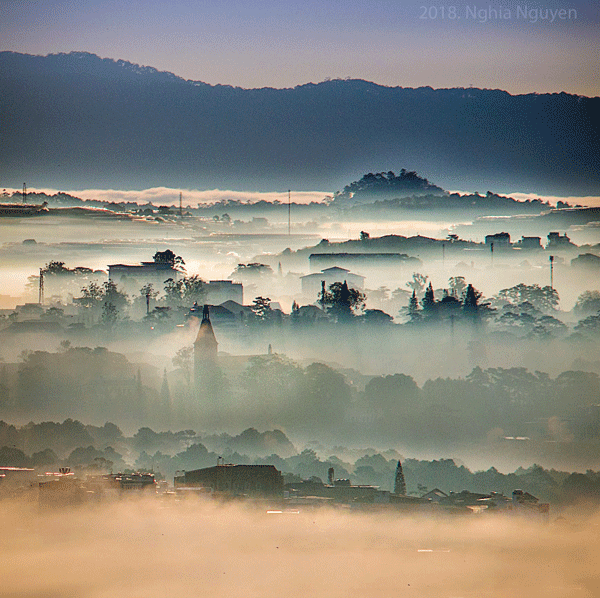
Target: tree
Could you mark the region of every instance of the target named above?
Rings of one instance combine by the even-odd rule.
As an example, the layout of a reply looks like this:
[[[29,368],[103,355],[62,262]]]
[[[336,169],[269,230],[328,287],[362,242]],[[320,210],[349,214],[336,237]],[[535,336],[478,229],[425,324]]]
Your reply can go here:
[[[188,385],[190,384],[193,365],[194,351],[192,346],[184,347],[178,350],[172,361],[174,367],[181,369]]]
[[[406,283],[406,286],[416,291],[417,295],[420,295],[425,287],[428,279],[428,276],[423,275],[419,273],[415,272],[412,276],[412,280]]]
[[[81,289],[82,296],[73,300],[85,308],[92,308],[97,306],[101,303],[103,296],[103,290],[101,286],[94,282],[90,282],[89,285]]]
[[[148,316],[150,312],[150,298],[155,299],[158,295],[158,291],[154,289],[152,283],[148,283],[140,289],[140,295],[145,298],[146,304],[146,315]]]
[[[600,314],[596,315],[592,315],[582,320],[580,320],[574,328],[575,331],[580,332],[585,332],[595,334],[600,334]]]
[[[369,296],[371,300],[378,302],[380,307],[382,307],[383,302],[388,301],[390,294],[390,289],[386,286],[381,286],[374,290],[369,290]]]
[[[190,305],[195,302],[200,304],[204,303],[206,292],[205,282],[197,275],[189,276],[176,281],[172,278],[166,279],[164,288],[165,294],[165,300],[169,305],[174,306]]]
[[[118,311],[115,305],[109,301],[108,301],[103,304],[101,319],[102,324],[110,328],[115,324],[118,319]]]
[[[559,298],[557,291],[550,286],[541,287],[537,284],[531,285],[521,283],[513,287],[499,291],[493,301],[501,305],[509,304],[513,306],[517,306],[526,302],[530,304],[540,311],[546,313],[555,311],[558,308]]]
[[[118,289],[116,283],[110,280],[103,283],[102,299],[104,303],[111,303],[117,311],[123,311],[129,304],[128,295]]]
[[[366,295],[357,289],[348,287],[347,281],[342,282],[344,283],[336,282],[329,286],[329,290],[321,293],[320,300],[323,306],[329,306],[329,313],[333,315],[338,321],[350,319],[354,316],[354,311],[364,309],[366,302]]]
[[[430,282],[426,290],[423,298],[421,302],[422,307],[423,311],[426,315],[430,315],[434,312],[435,306],[435,302],[434,291],[431,282]]]
[[[482,297],[482,293],[474,288],[472,284],[468,284],[465,292],[463,298],[463,309],[466,315],[471,315],[469,316],[475,317],[477,314],[479,306],[479,301]]]
[[[88,286],[81,288],[81,296],[77,298],[74,298],[73,302],[79,305],[83,309],[90,325],[94,322],[96,314],[99,312],[104,295],[102,287],[94,282],[90,282]]]
[[[586,290],[584,293],[580,294],[573,309],[574,313],[581,315],[589,315],[598,313],[600,310],[600,292],[595,290]]]
[[[205,282],[197,275],[183,278],[183,299],[186,304],[190,304],[195,302],[200,303],[204,302],[206,294]]]
[[[253,262],[255,263],[241,264],[243,263],[238,264],[234,272],[229,277],[230,279],[251,280],[256,280],[257,278],[270,277],[274,275],[273,269],[269,265]]]
[[[363,322],[368,325],[388,325],[393,323],[393,317],[381,310],[371,310],[367,309],[361,317]]]
[[[458,298],[462,297],[467,287],[467,284],[463,276],[457,276],[453,277],[450,277],[448,282],[450,288],[454,295]]]
[[[65,263],[61,261],[52,261],[45,265],[47,266],[43,270],[44,274],[59,275],[70,274],[74,271],[65,267]]]
[[[268,297],[264,297],[260,296],[253,299],[253,304],[250,309],[252,310],[256,319],[264,322],[270,318],[272,314],[272,310],[270,305],[271,299]]]
[[[419,302],[416,294],[416,290],[413,288],[413,293],[409,301],[408,309],[408,313],[411,319],[412,320],[416,320],[419,316],[418,312],[419,310]]]
[[[185,271],[185,263],[182,257],[176,255],[172,250],[168,249],[162,252],[158,251],[154,254],[153,259],[155,263],[159,263],[168,264],[173,268],[181,271]]]

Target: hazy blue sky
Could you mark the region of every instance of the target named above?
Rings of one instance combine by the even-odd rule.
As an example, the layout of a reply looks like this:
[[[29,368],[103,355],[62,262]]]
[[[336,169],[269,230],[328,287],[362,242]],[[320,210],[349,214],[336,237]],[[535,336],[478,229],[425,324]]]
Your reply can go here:
[[[352,0],[238,0],[228,1],[88,0],[0,1],[0,49],[39,54],[79,50],[168,70],[184,78],[249,87],[287,87],[331,77],[362,78],[386,85],[447,87],[472,86],[505,89],[512,93],[564,91],[586,95],[600,95],[600,2],[596,0],[540,0],[536,2],[513,0],[482,2],[435,0],[373,0],[369,2]]]

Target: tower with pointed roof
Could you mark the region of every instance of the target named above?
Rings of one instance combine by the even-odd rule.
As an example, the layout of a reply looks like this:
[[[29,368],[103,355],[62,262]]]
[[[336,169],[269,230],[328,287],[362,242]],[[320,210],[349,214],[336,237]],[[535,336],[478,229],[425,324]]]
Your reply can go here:
[[[196,339],[194,343],[194,380],[197,389],[200,389],[206,379],[209,372],[215,369],[217,365],[217,356],[218,344],[211,324],[208,305],[204,305],[203,312],[203,316]]]

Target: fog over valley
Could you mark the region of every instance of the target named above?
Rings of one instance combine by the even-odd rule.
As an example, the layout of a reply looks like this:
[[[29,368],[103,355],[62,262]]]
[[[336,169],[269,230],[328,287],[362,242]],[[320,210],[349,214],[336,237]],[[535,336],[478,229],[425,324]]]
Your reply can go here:
[[[592,598],[600,595],[600,148],[600,98],[580,95],[595,88],[573,56],[594,56],[597,6],[575,0],[573,21],[540,19],[540,23],[453,20],[457,6],[408,16],[408,2],[291,7],[293,3],[205,3],[192,15],[187,3],[148,3],[141,20],[128,3],[115,7],[84,0],[75,5],[53,2],[52,16],[38,3],[0,4],[0,181],[0,598],[162,596],[503,598],[509,596]],[[139,29],[158,15],[152,44],[181,54],[181,66],[231,76],[225,62],[267,81],[278,61],[255,53],[262,42],[290,60],[284,78],[331,67],[336,77],[285,88],[245,88],[190,79],[124,60],[100,57],[117,37],[143,52]],[[339,74],[343,39],[370,62],[397,64],[390,86],[369,82],[370,69]],[[403,86],[424,77],[423,62],[440,55],[438,85],[463,68],[475,81],[443,88]],[[522,93],[537,54],[554,66],[546,87]],[[84,23],[91,52],[72,51],[66,23]],[[243,24],[247,56],[237,56],[227,28]],[[518,74],[506,58],[506,50],[527,63]],[[118,28],[109,27],[103,16],[119,9]],[[411,68],[381,49],[385,39]],[[511,28],[496,53],[486,47]],[[426,52],[412,42],[426,29]],[[15,42],[20,23],[28,23],[28,34]],[[490,88],[507,73],[506,91]],[[259,29],[278,23],[276,37]],[[47,56],[15,52],[47,49]],[[181,47],[196,40],[196,54]]]

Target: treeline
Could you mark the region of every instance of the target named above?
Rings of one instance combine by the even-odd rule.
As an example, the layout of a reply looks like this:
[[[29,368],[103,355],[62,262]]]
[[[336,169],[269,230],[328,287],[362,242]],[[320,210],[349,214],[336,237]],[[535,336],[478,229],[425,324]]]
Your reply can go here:
[[[283,472],[287,481],[315,478],[326,482],[330,466],[334,468],[336,478],[351,479],[351,483],[376,485],[387,490],[392,490],[397,461],[403,457],[393,450],[378,453],[372,449],[351,449],[336,446],[329,457],[323,459],[311,447],[298,452],[283,432],[276,430],[261,433],[251,428],[234,437],[226,434],[201,437],[192,430],[176,432],[155,432],[148,428],[142,428],[131,437],[125,437],[116,425],[108,423],[101,427],[86,425],[70,419],[62,423],[46,422],[18,427],[0,421],[0,466],[50,468],[69,466],[81,473],[113,471],[152,471],[170,481],[177,470],[191,470],[215,465],[219,457],[232,464],[272,464]],[[451,459],[432,460],[404,459],[403,468],[409,494],[420,495],[437,488],[447,493],[465,490],[484,493],[495,491],[509,496],[514,489],[524,489],[541,499],[555,504],[583,501],[600,502],[600,473],[590,470],[583,474],[544,468],[536,465],[505,474],[492,467],[484,471],[473,471]]]
[[[554,377],[542,372],[531,372],[525,368],[475,368],[465,377],[428,379],[420,387],[412,377],[401,373],[372,377],[353,372],[344,373],[320,362],[304,366],[283,355],[275,353],[229,360],[225,356],[211,373],[214,388],[207,384],[196,387],[193,382],[193,355],[191,350],[181,350],[173,360],[175,368],[168,374],[148,365],[131,363],[124,355],[102,348],[68,347],[53,353],[42,351],[23,353],[21,363],[3,365],[0,369],[0,405],[2,412],[13,417],[62,418],[69,416],[96,422],[110,416],[129,426],[140,425],[174,427],[189,425],[212,429],[249,426],[282,427],[297,435],[337,439],[351,437],[367,442],[380,440],[423,448],[432,446],[446,448],[461,442],[479,442],[493,436],[527,437],[537,441],[588,441],[600,438],[600,410],[597,405],[600,394],[599,374],[583,371],[565,371]]]

